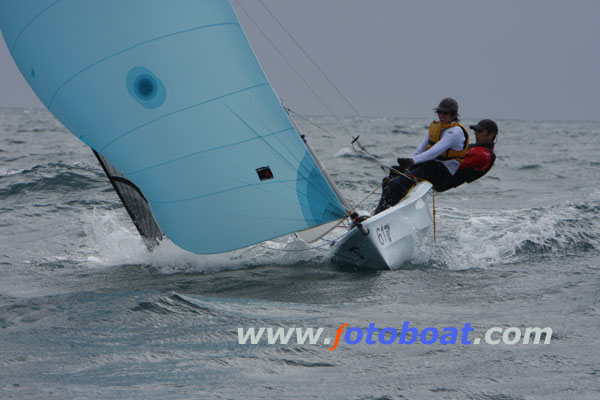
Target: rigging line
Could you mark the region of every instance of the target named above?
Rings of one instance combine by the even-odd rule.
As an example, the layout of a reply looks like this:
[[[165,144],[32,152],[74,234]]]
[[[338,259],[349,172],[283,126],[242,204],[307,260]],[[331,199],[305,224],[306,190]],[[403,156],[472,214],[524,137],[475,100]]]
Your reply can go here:
[[[309,119],[300,114],[296,113],[295,111],[290,108],[284,106],[284,108],[287,112],[292,114],[298,117],[309,124],[329,134],[333,135],[335,134],[331,132],[325,128],[315,123]]]
[[[380,189],[383,185],[383,181],[374,189],[362,200],[355,206],[358,207],[364,203],[368,198]]]
[[[315,90],[310,84],[302,75],[279,49],[268,36],[264,31],[240,3],[238,0],[234,0],[236,4],[244,13],[252,23],[261,33],[269,43],[283,59],[288,65],[296,74],[318,100],[336,120],[347,132],[349,135],[350,133],[348,129],[334,112],[318,94]]]
[[[388,178],[384,178],[380,184],[374,189],[362,200],[355,206],[358,207],[364,203],[368,198],[374,194],[384,185],[385,179],[389,179]],[[390,167],[390,171],[394,171],[393,172],[404,176],[412,180],[413,182],[417,183],[420,181],[408,175],[400,172],[395,169],[391,168]],[[433,207],[434,239],[435,241],[435,191],[432,190],[433,194]]]
[[[432,200],[433,206],[432,204],[433,218],[433,230],[434,242],[437,243],[437,238],[436,215],[436,211],[435,194],[435,190],[432,189],[432,194],[433,202]]]
[[[359,153],[363,153],[374,162],[377,163],[382,170],[387,173],[392,172],[398,175],[402,175],[413,181],[413,182],[417,182],[415,178],[383,163],[375,156],[366,150],[358,140],[358,138],[352,142],[352,146],[354,151]],[[297,113],[293,110],[287,107],[284,107],[287,112],[299,117],[308,123],[332,135],[332,133],[323,127],[311,121],[307,118]],[[355,206],[357,207],[365,201],[383,185],[380,184],[364,199]],[[354,142],[358,143],[359,150],[354,149]]]
[[[366,156],[379,165],[381,169],[385,172],[393,171],[398,174],[407,176],[406,175],[387,165],[380,162],[378,158],[366,150],[362,144],[357,139],[352,142],[353,151],[360,153],[364,153]],[[295,111],[288,107],[284,107],[287,112],[292,114],[300,118],[309,124],[329,134],[334,135],[334,134],[325,128],[313,122],[309,119],[300,114],[296,113]],[[354,146],[355,141],[357,144],[358,142],[359,150],[357,150]]]
[[[401,175],[404,175],[411,179],[411,177],[400,172],[380,162],[377,157],[368,152],[364,146],[358,141],[358,137],[353,137],[348,128],[317,93],[302,75],[292,64],[273,42],[264,31],[240,3],[238,0],[234,0],[236,4],[244,13],[252,23],[256,27],[269,43],[301,80],[309,89],[318,100],[328,111],[352,139],[352,147],[355,152],[361,152],[365,154],[380,166],[380,168],[386,172],[393,171]],[[333,87],[337,90],[340,95],[354,111],[358,117],[360,114],[355,108],[312,58],[289,32],[277,18],[266,6],[261,0],[258,1],[279,25],[282,29],[295,43],[298,47]],[[354,147],[354,143],[358,143],[359,151]],[[316,125],[318,127],[329,133],[328,131],[323,128]],[[283,107],[289,112],[293,110]],[[294,114],[298,115],[295,111]]]
[[[296,45],[311,62],[315,67],[321,74],[337,92],[351,108],[357,116],[360,116],[360,113],[328,76],[319,66],[316,62],[305,50],[295,38],[284,26],[278,19],[263,2],[262,0],[258,0],[262,6],[272,17],[287,35]]]
[[[377,163],[382,170],[387,173],[392,172],[399,175],[402,175],[416,182],[414,178],[409,175],[405,174],[390,166],[381,162],[376,156],[372,154],[356,139],[352,144],[353,150],[359,153],[363,153],[374,162]],[[327,133],[334,134],[325,128],[313,122],[309,119],[297,113],[293,110],[285,106],[286,111],[300,118],[306,122]],[[354,149],[354,142],[358,143],[359,150]],[[358,204],[359,205],[366,200],[366,198]],[[373,191],[375,191],[382,185],[380,185]]]
[[[419,182],[414,177],[390,166],[381,162],[378,158],[370,153],[359,143],[360,150],[354,149],[354,142],[353,144],[353,150],[357,152],[362,152],[374,162],[377,163],[382,170],[387,173],[393,173],[397,175],[402,175],[416,183]]]
[[[265,136],[261,136],[250,124],[250,123],[242,118],[243,117],[231,107],[228,104],[224,103],[224,106],[229,109],[232,114],[237,118],[245,125],[247,126],[250,131],[254,133],[256,137],[260,140],[275,154],[285,163],[289,165],[293,170],[294,165],[289,159],[285,157],[276,149],[274,145],[265,139]],[[302,161],[298,157],[294,156],[293,151],[286,146],[282,143],[283,147],[285,147],[290,153],[297,162],[301,165]],[[305,171],[307,179],[311,177],[311,171],[307,167]],[[317,191],[327,199],[327,194],[319,189]],[[316,186],[312,188],[317,189]],[[301,169],[299,166],[299,172]]]
[[[303,53],[310,61],[313,65],[329,83],[352,109],[357,116],[361,116],[359,112],[349,100],[333,82],[326,73],[322,70],[318,64],[308,53],[295,38],[285,27],[263,2],[263,0],[258,0],[262,6],[271,16],[277,23],[281,28]],[[357,152],[363,152],[369,155],[377,161],[375,156],[371,155],[362,144],[358,141],[358,137],[353,138],[353,150]],[[359,150],[354,149],[354,141],[358,144]]]
[[[359,153],[363,153],[371,160],[379,165],[380,169],[387,173],[392,171],[397,174],[405,176],[414,181],[414,179],[407,175],[381,162],[376,156],[372,154],[361,144],[359,140],[359,136],[355,137],[351,143],[353,151]],[[300,114],[299,114],[292,109],[288,107],[284,106],[285,111],[296,116],[300,118],[311,125],[329,134],[334,135],[334,134],[325,128],[313,122],[309,119]],[[355,142],[359,148],[358,151],[355,147]]]

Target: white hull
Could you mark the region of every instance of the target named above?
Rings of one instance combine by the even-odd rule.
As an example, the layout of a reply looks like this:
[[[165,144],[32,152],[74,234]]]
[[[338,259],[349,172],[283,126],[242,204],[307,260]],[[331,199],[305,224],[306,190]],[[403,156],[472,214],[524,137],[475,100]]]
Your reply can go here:
[[[424,197],[431,188],[431,184],[427,182],[421,182],[415,186],[403,200],[393,207],[365,220],[361,225],[370,232],[366,235],[357,228],[353,228],[336,243],[334,250],[334,259],[359,266],[378,270],[387,269],[396,269],[412,258],[414,246],[428,231],[432,224],[432,220],[429,209]]]

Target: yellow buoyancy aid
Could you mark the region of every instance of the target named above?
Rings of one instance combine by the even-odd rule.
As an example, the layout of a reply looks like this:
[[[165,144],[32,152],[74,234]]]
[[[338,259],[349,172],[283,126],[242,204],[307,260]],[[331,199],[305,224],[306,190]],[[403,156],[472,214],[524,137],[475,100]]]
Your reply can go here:
[[[469,144],[469,136],[465,127],[458,121],[444,124],[434,120],[430,125],[429,130],[429,138],[427,150],[433,146],[439,141],[443,130],[457,126],[461,128],[465,137],[464,146],[462,150],[457,150],[449,149],[436,158],[442,160],[447,160],[454,159],[462,163],[467,153]]]

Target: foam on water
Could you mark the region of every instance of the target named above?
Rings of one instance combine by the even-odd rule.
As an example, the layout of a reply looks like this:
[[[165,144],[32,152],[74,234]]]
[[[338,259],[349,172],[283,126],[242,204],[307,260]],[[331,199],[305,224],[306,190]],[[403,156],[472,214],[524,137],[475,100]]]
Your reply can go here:
[[[598,191],[589,195],[586,202],[566,202],[547,208],[506,210],[496,210],[489,214],[471,215],[459,209],[449,208],[438,210],[438,243],[432,246],[430,241],[421,245],[412,264],[422,264],[431,261],[434,265],[456,270],[478,268],[490,268],[500,264],[509,264],[550,255],[557,257],[566,256],[600,247],[600,238],[597,233],[600,229],[600,216],[597,204]]]
[[[478,268],[492,268],[496,265],[520,262],[546,254],[560,256],[599,247],[599,238],[596,233],[600,228],[600,217],[594,205],[598,192],[589,195],[589,201],[578,203],[568,202],[548,208],[508,210],[494,210],[493,215],[480,213],[472,215],[462,210],[451,208],[437,209],[437,242],[433,243],[433,232],[416,247],[413,261],[406,268],[427,268],[432,267],[459,270]],[[181,249],[166,239],[150,253],[123,210],[103,210],[95,209],[84,216],[86,236],[85,259],[78,261],[98,266],[111,266],[135,264],[151,266],[166,274],[186,272],[205,273],[247,268],[271,264],[282,266],[305,262],[314,263],[326,263],[331,254],[329,243],[345,233],[345,228],[337,228],[327,236],[327,240],[308,244],[291,235],[244,249],[226,253],[209,255],[194,254]]]
[[[8,167],[0,167],[0,177],[6,177],[10,176],[17,175],[23,172],[23,170],[7,168]]]
[[[206,273],[249,268],[264,265],[293,265],[299,262],[318,261],[325,252],[320,248],[314,248],[291,235],[244,249],[226,253],[205,255],[188,252],[176,246],[166,238],[153,251],[148,251],[139,234],[128,220],[128,216],[121,210],[106,210],[94,209],[83,216],[86,235],[85,244],[78,262],[89,267],[109,267],[134,264],[150,266],[165,274],[182,273]]]

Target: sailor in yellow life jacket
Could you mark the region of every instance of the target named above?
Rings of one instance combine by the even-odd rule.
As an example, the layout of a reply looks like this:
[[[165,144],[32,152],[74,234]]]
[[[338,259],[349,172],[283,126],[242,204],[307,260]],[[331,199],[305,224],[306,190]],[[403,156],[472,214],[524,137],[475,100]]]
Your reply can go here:
[[[443,184],[456,173],[468,150],[469,138],[467,130],[460,122],[458,116],[458,103],[453,98],[444,98],[434,110],[438,116],[439,120],[431,122],[428,134],[410,158],[397,158],[398,165],[393,166],[389,177],[385,179],[381,199],[373,214],[374,215],[398,203],[406,194],[414,184],[413,180],[404,175],[398,175],[395,171],[401,172],[413,176],[419,180],[426,180],[432,183],[435,189]]]

